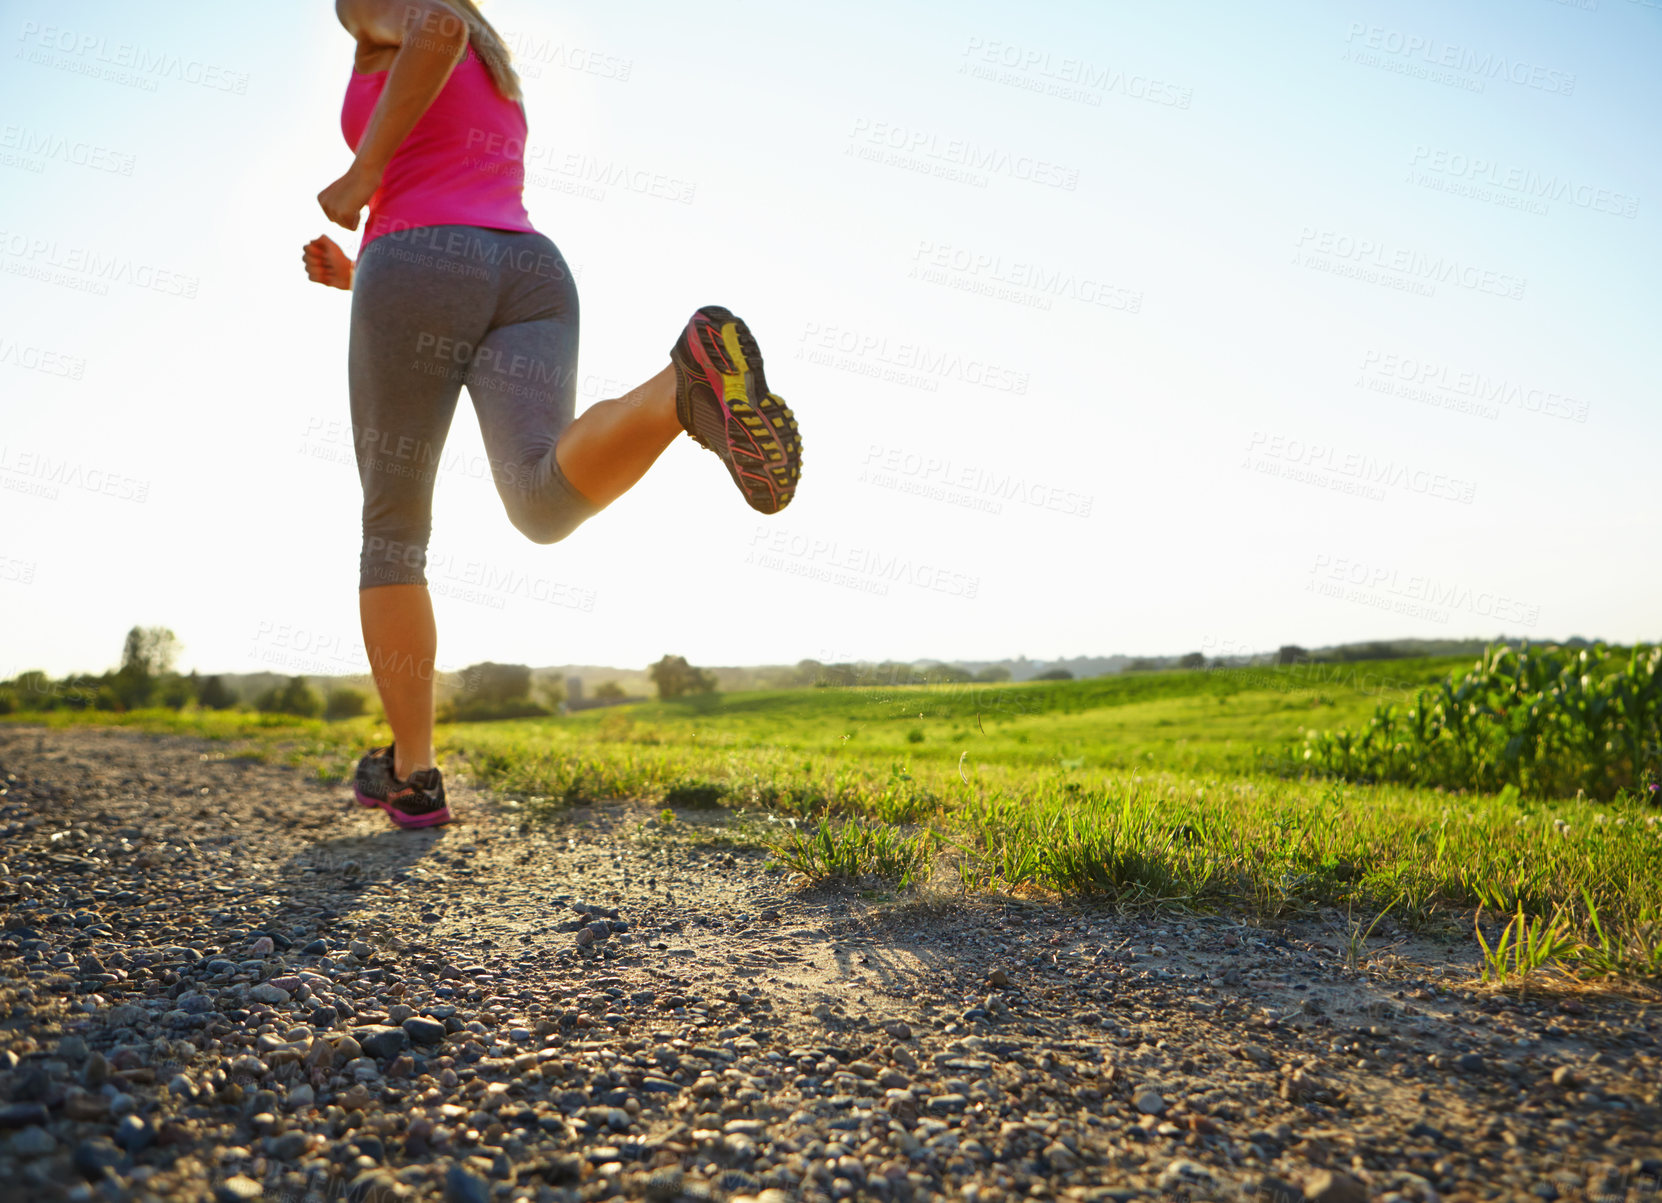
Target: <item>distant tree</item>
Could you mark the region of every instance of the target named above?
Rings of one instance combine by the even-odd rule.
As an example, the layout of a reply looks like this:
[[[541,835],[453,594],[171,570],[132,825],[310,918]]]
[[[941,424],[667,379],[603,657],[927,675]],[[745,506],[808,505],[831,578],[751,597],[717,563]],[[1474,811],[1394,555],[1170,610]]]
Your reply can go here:
[[[531,689],[531,669],[527,665],[484,662],[462,669],[459,702],[471,705],[497,705],[529,698]]]
[[[1058,681],[1074,679],[1074,675],[1071,671],[1064,668],[1054,668],[1038,674],[1031,679],[1042,681]]]
[[[1009,681],[1012,677],[1009,668],[1001,665],[993,665],[984,668],[975,674],[974,680],[978,682],[992,683]]]
[[[1183,655],[1178,661],[1178,669],[1197,669],[1205,667],[1206,659],[1203,653],[1195,652]]]
[[[129,630],[124,643],[121,664],[109,686],[123,707],[136,708],[150,704],[156,689],[157,678],[170,669],[179,647],[177,637],[170,629],[159,627],[134,627]]]
[[[972,675],[968,670],[956,665],[942,664],[938,664],[928,667],[922,674],[926,682],[937,683],[967,683],[974,679]]]
[[[657,689],[660,699],[667,700],[691,694],[702,694],[714,692],[717,682],[714,674],[690,665],[684,657],[665,655],[661,660],[650,666],[647,670]]]
[[[179,648],[177,637],[170,629],[162,627],[142,628],[135,626],[127,633],[122,658],[122,669],[131,669],[150,677],[157,676],[171,668]]]
[[[280,713],[303,717],[316,717],[323,711],[324,702],[302,677],[296,675],[283,685],[275,686],[261,694],[255,704],[258,710],[265,713]]]
[[[161,706],[174,710],[180,710],[195,700],[197,693],[197,686],[194,673],[188,676],[169,673],[159,678],[154,684],[152,694],[154,700]]]
[[[1134,658],[1126,665],[1125,672],[1137,672],[1158,671],[1161,666],[1157,660],[1146,658]]]
[[[368,695],[364,691],[349,687],[335,687],[327,693],[324,704],[323,716],[326,720],[335,721],[361,716],[367,712],[369,703]]]
[[[627,695],[623,687],[617,681],[606,681],[597,686],[593,694],[596,700],[604,702],[622,701]]]
[[[236,704],[237,698],[224,683],[220,675],[213,675],[204,679],[200,684],[197,695],[198,705],[206,709],[221,710],[229,709]]]
[[[1284,666],[1294,665],[1309,658],[1309,652],[1304,648],[1298,645],[1281,645],[1276,654],[1276,664]]]
[[[537,696],[543,706],[551,712],[556,712],[566,699],[566,686],[558,677],[546,677],[536,682],[535,687]]]

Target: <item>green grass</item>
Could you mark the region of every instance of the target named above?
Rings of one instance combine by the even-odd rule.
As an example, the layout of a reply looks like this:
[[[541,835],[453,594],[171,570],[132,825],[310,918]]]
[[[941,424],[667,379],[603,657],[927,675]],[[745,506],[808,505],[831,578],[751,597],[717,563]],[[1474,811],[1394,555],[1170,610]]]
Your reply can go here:
[[[1378,705],[1469,665],[1461,658],[1276,669],[1158,673],[1079,682],[754,692],[584,712],[567,718],[441,726],[438,738],[447,768],[524,803],[533,816],[577,803],[635,797],[688,810],[718,806],[769,814],[773,858],[811,879],[947,880],[964,889],[1095,897],[1123,904],[1157,903],[1285,917],[1330,908],[1416,926],[1457,924],[1469,939],[1479,905],[1495,938],[1508,915],[1558,919],[1568,936],[1561,962],[1633,978],[1662,971],[1662,822],[1631,797],[1592,804],[1288,776],[1309,731],[1365,723]],[[117,717],[53,712],[44,722],[105,721],[196,734],[344,781],[363,746],[385,735],[367,718],[332,724],[234,713],[151,712]]]

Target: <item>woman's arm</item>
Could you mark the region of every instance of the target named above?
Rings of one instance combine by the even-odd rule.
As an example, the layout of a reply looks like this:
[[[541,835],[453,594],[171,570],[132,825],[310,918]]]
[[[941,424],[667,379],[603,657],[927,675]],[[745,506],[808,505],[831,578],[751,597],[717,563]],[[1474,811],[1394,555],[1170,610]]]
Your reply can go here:
[[[386,167],[402,142],[439,93],[468,44],[467,24],[441,0],[337,0],[336,9],[341,23],[361,43],[397,49],[383,89],[360,140],[352,167],[319,194],[318,200],[330,220],[348,229],[357,229],[360,213],[378,186]]]

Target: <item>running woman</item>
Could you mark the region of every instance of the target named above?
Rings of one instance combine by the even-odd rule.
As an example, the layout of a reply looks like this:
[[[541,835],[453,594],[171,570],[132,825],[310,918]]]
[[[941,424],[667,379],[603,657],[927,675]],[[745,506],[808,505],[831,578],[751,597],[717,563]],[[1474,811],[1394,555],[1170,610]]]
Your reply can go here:
[[[326,217],[350,231],[369,208],[356,263],[325,235],[304,246],[304,264],[311,281],[352,291],[347,379],[363,502],[359,600],[365,646],[394,741],[363,756],[354,779],[358,802],[381,807],[399,827],[427,827],[451,820],[433,747],[435,620],[424,573],[436,469],[461,387],[469,390],[501,500],[514,526],[536,543],[555,543],[632,487],[682,432],[718,456],[749,506],[768,515],[785,508],[795,492],[801,467],[800,437],[790,409],[766,387],[760,351],[747,325],[721,306],[700,307],[676,338],[664,369],[622,398],[597,402],[574,419],[579,315],[576,286],[557,246],[530,224],[522,199],[527,120],[517,77],[502,39],[470,0],[336,0],[337,17],[358,44],[340,122],[355,157],[347,172],[317,195]]]

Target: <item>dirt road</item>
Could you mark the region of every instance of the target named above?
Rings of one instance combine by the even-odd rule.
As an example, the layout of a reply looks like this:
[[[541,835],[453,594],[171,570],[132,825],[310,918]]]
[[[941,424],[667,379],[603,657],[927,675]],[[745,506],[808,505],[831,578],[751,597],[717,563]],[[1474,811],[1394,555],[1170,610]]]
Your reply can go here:
[[[0,726],[0,1199],[600,1199],[913,1199],[960,1195],[969,1200],[1296,1197],[1332,1202],[1450,1199],[1654,1199],[1661,1166],[1655,1006],[1616,995],[1512,999],[1472,986],[1473,965],[1427,943],[1404,942],[1353,971],[1331,923],[1275,928],[1219,917],[796,888],[757,854],[711,843],[722,812],[687,812],[667,827],[640,803],[585,807],[534,825],[511,803],[452,787],[462,821],[437,831],[399,832],[334,786],[197,741],[114,730]]]

